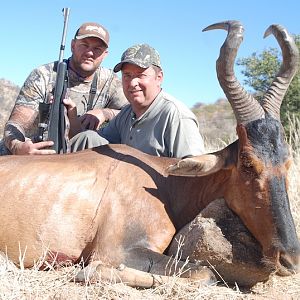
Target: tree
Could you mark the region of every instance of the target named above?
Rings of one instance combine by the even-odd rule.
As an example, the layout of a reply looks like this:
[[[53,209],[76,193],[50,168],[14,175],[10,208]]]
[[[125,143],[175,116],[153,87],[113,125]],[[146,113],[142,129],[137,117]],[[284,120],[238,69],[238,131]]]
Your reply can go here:
[[[262,100],[262,95],[267,91],[280,67],[281,63],[281,55],[277,49],[273,48],[270,48],[259,54],[253,53],[250,57],[237,59],[237,65],[244,67],[244,68],[241,72],[246,78],[243,83],[254,90],[255,95],[258,100]],[[290,131],[289,123],[289,118],[292,114],[295,118],[300,118],[300,71],[298,71],[290,85],[283,100],[281,108],[281,117],[283,125],[287,133]],[[300,35],[295,35],[294,38],[300,52]]]

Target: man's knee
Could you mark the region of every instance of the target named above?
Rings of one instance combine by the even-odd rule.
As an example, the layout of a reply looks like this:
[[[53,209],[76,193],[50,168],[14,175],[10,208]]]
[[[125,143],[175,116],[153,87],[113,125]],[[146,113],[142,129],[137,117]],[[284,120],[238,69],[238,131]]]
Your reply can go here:
[[[95,131],[91,130],[86,130],[88,131],[81,132],[76,135],[72,138],[70,140],[70,144],[71,152],[75,152],[80,151],[86,149],[97,147],[103,145],[108,144],[108,141],[102,137]]]

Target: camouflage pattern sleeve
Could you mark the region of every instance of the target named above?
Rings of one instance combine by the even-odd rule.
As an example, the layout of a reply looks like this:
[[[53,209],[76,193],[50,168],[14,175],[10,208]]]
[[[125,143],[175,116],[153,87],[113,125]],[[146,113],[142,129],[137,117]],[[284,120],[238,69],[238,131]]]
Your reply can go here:
[[[29,107],[23,106],[15,106],[7,123],[4,130],[4,142],[9,151],[14,154],[14,149],[18,142],[24,142],[26,137],[26,132],[32,125],[37,116],[37,112],[33,110]]]
[[[123,89],[121,80],[119,79],[115,73],[113,73],[113,77],[109,88],[109,100],[106,107],[109,108],[117,110],[119,110],[124,106],[128,104],[128,102],[123,92]]]
[[[27,78],[22,87],[17,98],[9,119],[5,125],[4,134],[4,142],[7,148],[13,153],[13,149],[16,142],[21,141],[25,141],[25,137],[31,136],[37,129],[38,108],[39,102],[44,101],[47,94],[47,88],[51,74],[51,64],[48,64],[33,70]]]
[[[31,107],[34,111],[38,111],[39,102],[43,102],[45,100],[46,96],[49,91],[49,83],[51,79],[53,67],[53,64],[47,64],[33,70],[27,78],[16,100],[16,106],[22,106]],[[51,87],[50,89],[52,89],[52,85]]]

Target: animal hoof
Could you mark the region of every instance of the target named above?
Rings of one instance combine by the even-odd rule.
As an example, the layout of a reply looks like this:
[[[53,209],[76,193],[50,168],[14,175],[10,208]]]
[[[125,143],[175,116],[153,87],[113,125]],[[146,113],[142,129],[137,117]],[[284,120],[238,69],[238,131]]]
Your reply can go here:
[[[75,281],[78,282],[89,282],[91,283],[97,280],[98,279],[97,272],[97,267],[99,264],[100,263],[96,261],[91,263],[80,271],[79,271],[75,277]]]
[[[193,270],[192,269],[190,278],[196,281],[202,282],[201,283],[201,285],[212,285],[216,283],[217,283],[217,279],[213,272],[207,267],[203,266],[203,267],[196,269],[198,270]]]

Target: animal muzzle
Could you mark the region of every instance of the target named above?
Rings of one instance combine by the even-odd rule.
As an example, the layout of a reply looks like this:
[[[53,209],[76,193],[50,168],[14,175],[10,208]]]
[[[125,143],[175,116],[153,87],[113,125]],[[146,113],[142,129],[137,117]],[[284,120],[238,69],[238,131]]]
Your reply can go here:
[[[291,250],[287,251],[275,249],[272,250],[274,251],[268,251],[268,253],[265,253],[264,260],[265,264],[276,274],[280,276],[289,276],[300,272],[300,243],[297,247]]]
[[[278,271],[275,273],[281,276],[287,276],[295,274],[300,272],[300,249],[296,249],[298,250],[287,252],[281,252],[279,255],[278,266],[279,264]]]

